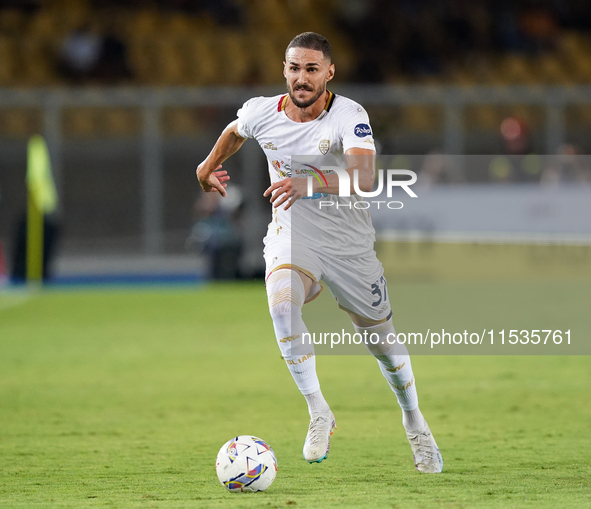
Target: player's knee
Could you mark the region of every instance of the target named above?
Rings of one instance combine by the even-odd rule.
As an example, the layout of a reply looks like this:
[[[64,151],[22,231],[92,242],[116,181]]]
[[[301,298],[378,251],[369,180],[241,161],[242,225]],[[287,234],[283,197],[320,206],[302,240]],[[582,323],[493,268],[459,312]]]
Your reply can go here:
[[[289,320],[294,312],[301,313],[301,308],[304,302],[304,287],[299,276],[289,269],[281,269],[272,273],[267,280],[266,286],[270,313],[273,319],[282,320]]]

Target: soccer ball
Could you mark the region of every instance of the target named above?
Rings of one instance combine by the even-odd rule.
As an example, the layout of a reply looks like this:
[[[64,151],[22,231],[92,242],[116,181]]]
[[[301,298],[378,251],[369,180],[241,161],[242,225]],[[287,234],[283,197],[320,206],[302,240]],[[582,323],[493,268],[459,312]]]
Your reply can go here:
[[[277,462],[274,451],[264,440],[250,435],[244,435],[232,438],[221,447],[216,460],[216,471],[219,481],[231,492],[237,492],[248,491],[253,492],[264,491],[269,488],[275,478],[277,470]]]

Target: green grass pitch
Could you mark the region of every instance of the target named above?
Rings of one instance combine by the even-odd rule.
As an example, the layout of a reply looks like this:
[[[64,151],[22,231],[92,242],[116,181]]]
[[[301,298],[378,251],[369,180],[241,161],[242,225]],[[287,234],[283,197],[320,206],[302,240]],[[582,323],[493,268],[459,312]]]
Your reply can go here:
[[[334,433],[328,461],[310,466],[300,455],[308,423],[306,406],[282,361],[274,339],[262,282],[185,288],[46,291],[30,296],[11,293],[0,294],[0,508],[177,508],[374,507],[378,508],[591,507],[591,365],[587,356],[415,356],[413,362],[422,409],[438,441],[446,464],[441,475],[421,475],[415,470],[395,399],[371,356],[319,356],[317,363],[323,390],[334,411],[339,429]],[[230,494],[219,484],[214,471],[215,456],[224,441],[238,434],[254,434],[268,441],[277,453],[279,468],[275,482],[266,493]],[[469,309],[473,323],[474,298],[466,284],[403,282],[389,291],[400,323],[407,328],[426,321],[433,309],[433,326],[447,314]],[[542,309],[588,335],[588,283],[562,281],[551,290],[562,296]],[[544,286],[534,282],[506,282],[507,296],[528,295],[533,308],[544,303]],[[499,314],[492,303],[482,313]]]

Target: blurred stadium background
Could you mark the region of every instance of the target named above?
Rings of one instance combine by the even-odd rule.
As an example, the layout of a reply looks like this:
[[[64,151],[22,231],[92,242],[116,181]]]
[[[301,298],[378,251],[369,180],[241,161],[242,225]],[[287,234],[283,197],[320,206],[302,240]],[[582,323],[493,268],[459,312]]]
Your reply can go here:
[[[148,275],[191,280],[213,271],[215,277],[254,276],[262,271],[261,243],[269,207],[261,195],[267,180],[263,155],[253,142],[226,164],[235,185],[233,198],[218,215],[220,203],[201,195],[193,172],[242,103],[251,96],[281,93],[284,89],[281,64],[285,46],[294,35],[309,29],[323,34],[332,42],[337,73],[333,88],[366,106],[382,153],[397,154],[590,154],[591,144],[591,7],[585,0],[486,1],[241,0],[0,0],[0,239],[4,247],[7,272],[13,267],[19,236],[17,231],[26,209],[26,144],[31,135],[41,133],[48,143],[60,203],[57,213],[48,219],[55,227],[54,277],[62,281],[98,276]],[[556,175],[540,167],[529,172],[471,171],[430,175],[434,182],[452,183],[532,185],[569,181],[576,186],[590,181],[589,169]],[[234,260],[237,270],[227,274],[203,262],[213,255],[214,260]],[[219,250],[211,231],[224,231],[228,248]]]

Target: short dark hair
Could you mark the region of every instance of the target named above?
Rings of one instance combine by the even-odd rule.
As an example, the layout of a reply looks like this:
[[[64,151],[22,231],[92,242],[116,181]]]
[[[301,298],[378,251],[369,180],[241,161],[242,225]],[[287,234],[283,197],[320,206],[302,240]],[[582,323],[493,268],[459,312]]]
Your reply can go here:
[[[323,36],[314,32],[304,32],[294,37],[287,47],[286,52],[292,48],[305,48],[323,52],[323,57],[327,59],[331,62],[332,60],[332,49],[328,40]]]

